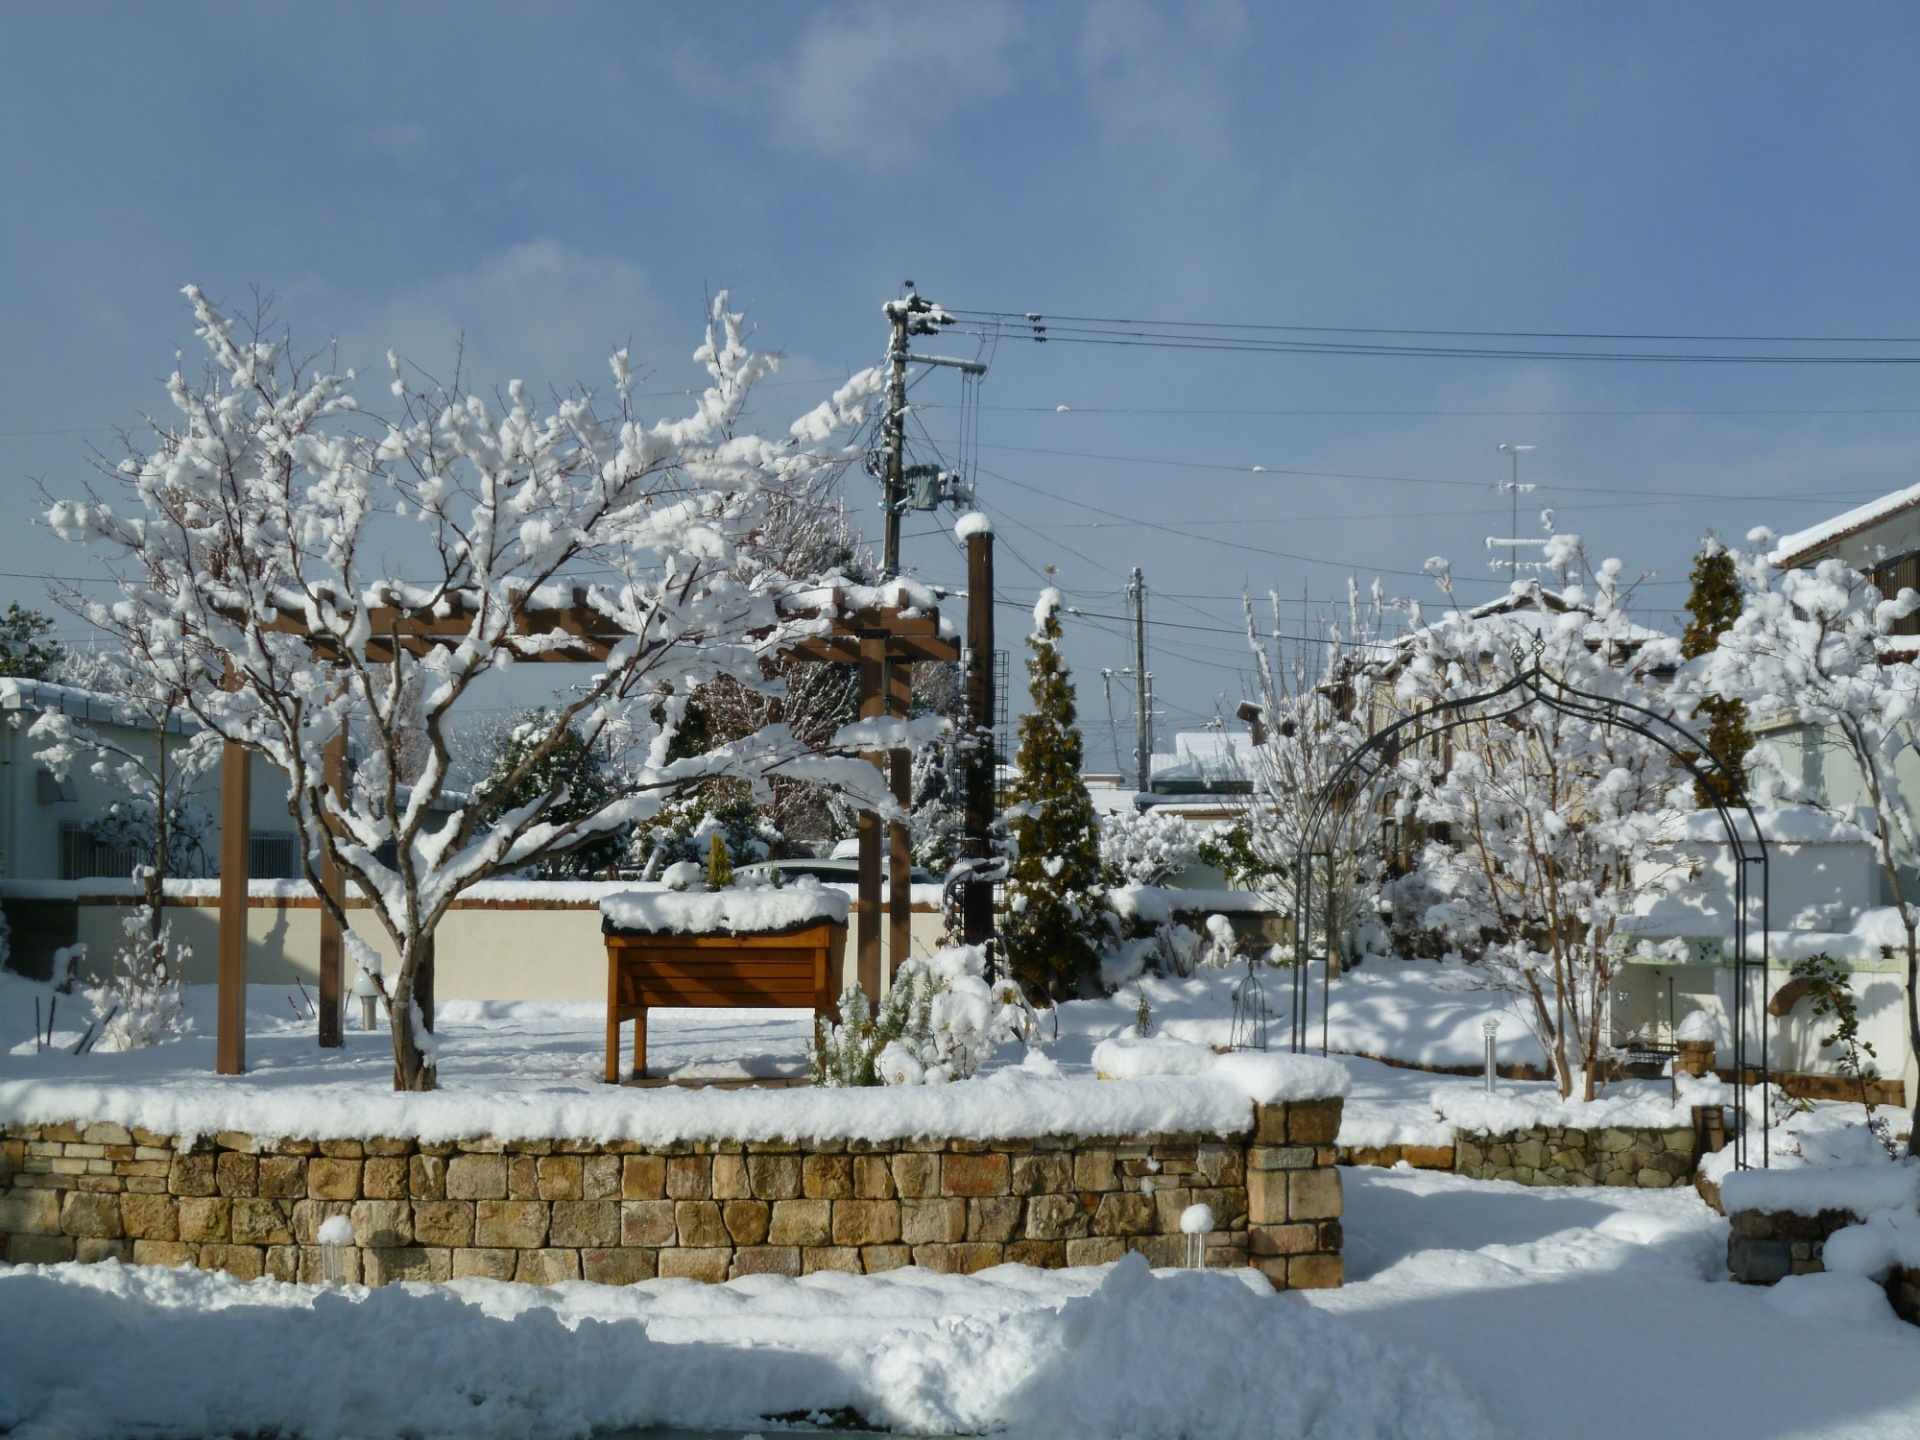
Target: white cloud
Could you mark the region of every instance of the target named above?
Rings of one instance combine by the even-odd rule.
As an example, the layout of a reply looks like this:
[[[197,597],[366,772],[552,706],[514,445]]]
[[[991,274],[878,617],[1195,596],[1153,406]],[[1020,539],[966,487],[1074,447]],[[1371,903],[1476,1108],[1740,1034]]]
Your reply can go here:
[[[814,20],[776,80],[776,140],[786,147],[875,167],[911,160],[927,134],[949,123],[966,108],[1004,94],[1015,82],[1012,49],[1021,32],[1020,17],[1004,2],[930,6],[869,3]]]
[[[588,253],[551,238],[539,238],[490,253],[470,269],[448,274],[381,304],[350,322],[342,357],[365,370],[381,368],[388,347],[442,379],[449,379],[464,337],[463,363],[468,381],[487,387],[520,377],[536,387],[606,386],[606,358],[613,349],[631,342],[635,359],[677,377],[700,338],[697,305],[665,309],[653,295],[646,269],[626,259]]]

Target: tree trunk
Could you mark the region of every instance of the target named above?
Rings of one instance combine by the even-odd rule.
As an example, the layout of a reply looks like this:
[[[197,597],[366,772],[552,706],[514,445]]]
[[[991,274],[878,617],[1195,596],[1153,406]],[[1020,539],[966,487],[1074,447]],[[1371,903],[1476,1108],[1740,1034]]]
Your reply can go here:
[[[397,1091],[420,1092],[437,1089],[435,1065],[422,1048],[414,1029],[413,1015],[417,1012],[424,1016],[431,1003],[430,994],[424,1004],[416,986],[423,959],[430,968],[431,937],[416,937],[403,950],[400,970],[386,1004],[394,1056],[393,1088]]]
[[[1920,925],[1903,902],[1901,909],[1907,936],[1907,959],[1906,982],[1910,1053],[1920,1059],[1920,976]],[[1912,1107],[1909,1124],[1908,1156],[1920,1153],[1920,1084],[1916,1084],[1910,1100]]]

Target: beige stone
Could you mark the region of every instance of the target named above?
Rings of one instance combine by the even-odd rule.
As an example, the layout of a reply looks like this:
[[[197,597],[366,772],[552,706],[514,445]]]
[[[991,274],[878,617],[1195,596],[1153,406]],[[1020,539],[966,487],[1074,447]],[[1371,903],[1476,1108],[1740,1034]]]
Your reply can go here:
[[[741,1247],[734,1251],[729,1275],[730,1279],[752,1274],[773,1274],[798,1278],[803,1274],[802,1248],[795,1246],[768,1246]]]
[[[895,1243],[901,1239],[901,1217],[899,1201],[844,1199],[834,1202],[832,1216],[832,1238],[835,1246],[854,1247]]]
[[[1115,1171],[1116,1156],[1111,1149],[1095,1148],[1076,1152],[1073,1157],[1073,1189],[1084,1192],[1104,1193],[1118,1188],[1118,1180]]]
[[[446,1181],[449,1158],[423,1154],[408,1156],[408,1188],[410,1198],[417,1200],[447,1200]]]
[[[645,1249],[625,1247],[582,1249],[580,1255],[582,1278],[593,1283],[613,1285],[633,1284],[654,1278],[657,1272],[657,1261],[653,1252]]]
[[[166,1196],[129,1194],[121,1197],[120,1204],[123,1230],[126,1235],[137,1240],[172,1241],[179,1239],[174,1199]]]
[[[122,1238],[80,1237],[75,1240],[75,1261],[84,1264],[100,1263],[109,1259],[129,1264],[132,1257],[132,1241]]]
[[[479,1201],[504,1201],[507,1194],[507,1163],[504,1155],[463,1153],[449,1158],[446,1163],[444,1186],[446,1198]]]
[[[283,1283],[293,1283],[300,1280],[300,1267],[301,1247],[290,1244],[269,1246],[265,1253],[265,1273],[267,1278]]]
[[[358,1160],[364,1158],[365,1150],[361,1141],[352,1139],[329,1139],[317,1142],[317,1147],[321,1156],[329,1158]]]
[[[537,1201],[482,1200],[475,1203],[475,1241],[481,1248],[539,1249],[547,1243],[549,1212],[547,1205]]]
[[[200,1197],[211,1196],[216,1193],[215,1158],[211,1153],[174,1155],[171,1165],[169,1179],[169,1192],[175,1195]]]
[[[231,1201],[223,1197],[186,1197],[178,1202],[177,1215],[180,1240],[196,1243],[222,1243],[229,1240],[231,1232]]]
[[[824,1271],[853,1274],[863,1273],[864,1269],[861,1253],[858,1249],[839,1246],[809,1247],[801,1250],[803,1273],[808,1274]]]
[[[742,1154],[723,1154],[713,1157],[711,1176],[712,1199],[723,1201],[743,1201],[753,1197],[746,1156]]]
[[[940,1154],[920,1151],[906,1151],[888,1156],[892,1176],[897,1193],[902,1198],[931,1198],[940,1194]]]
[[[573,1249],[559,1248],[520,1250],[514,1277],[517,1282],[549,1285],[582,1278],[579,1252]]]
[[[415,1239],[423,1245],[453,1249],[471,1246],[474,1222],[474,1202],[447,1200],[417,1200],[412,1202],[412,1226]]]
[[[852,1156],[853,1191],[855,1198],[871,1200],[889,1200],[896,1198],[896,1189],[888,1156],[873,1154]]]
[[[1254,1144],[1275,1145],[1287,1143],[1288,1137],[1289,1106],[1284,1104],[1256,1104],[1254,1108],[1254,1129],[1252,1137]]]
[[[551,1226],[552,1246],[572,1249],[613,1247],[620,1242],[620,1218],[618,1202],[609,1201],[558,1200],[552,1203]],[[547,1157],[556,1159],[573,1157]]]
[[[536,1201],[540,1199],[538,1180],[538,1158],[528,1154],[510,1154],[505,1157],[507,1168],[507,1198],[520,1201]]]
[[[306,1158],[286,1156],[268,1156],[258,1159],[258,1193],[261,1197],[292,1200],[307,1197]]]
[[[395,1158],[403,1158],[412,1152],[414,1141],[389,1137],[374,1137],[363,1141],[365,1153],[368,1157]]]
[[[169,1266],[191,1266],[197,1262],[197,1247],[176,1241],[152,1239],[136,1239],[133,1244],[133,1256],[135,1264]]]
[[[905,1268],[913,1263],[911,1249],[903,1244],[865,1247],[860,1253],[865,1273],[874,1274]]]
[[[800,1196],[802,1180],[800,1157],[796,1154],[780,1153],[750,1153],[747,1157],[747,1165],[753,1198],[770,1201],[790,1200]]]
[[[909,1245],[946,1244],[963,1240],[966,1232],[966,1202],[956,1198],[905,1200],[901,1202],[901,1239]]]
[[[666,1191],[668,1198],[683,1201],[703,1201],[712,1198],[712,1157],[704,1155],[670,1156],[667,1162]]]
[[[719,1204],[710,1200],[685,1200],[674,1202],[675,1232],[679,1246],[687,1248],[731,1247],[732,1242],[725,1227]]]
[[[294,1242],[291,1216],[293,1201],[256,1198],[241,1198],[231,1201],[231,1236],[235,1243],[268,1246],[288,1246]]]
[[[1068,1156],[1055,1153],[1021,1155],[1014,1158],[1011,1165],[1010,1192],[1018,1196],[1027,1196],[1064,1193],[1072,1189],[1072,1163]]]
[[[1007,1195],[1010,1185],[1010,1158],[1004,1154],[991,1153],[970,1155],[950,1153],[942,1157],[941,1174],[941,1195],[957,1197],[975,1197]]]
[[[665,1159],[657,1155],[632,1155],[623,1158],[621,1197],[626,1200],[659,1200],[665,1197]]]
[[[1248,1220],[1250,1224],[1283,1224],[1288,1220],[1287,1203],[1287,1171],[1250,1171],[1247,1176]]]
[[[85,1143],[99,1145],[126,1146],[133,1144],[133,1137],[130,1131],[117,1123],[108,1121],[95,1121],[88,1124],[82,1132]]]
[[[334,1157],[313,1158],[308,1164],[308,1197],[315,1199],[338,1200],[351,1200],[360,1198],[361,1171],[363,1162],[357,1159]]]
[[[1093,1234],[1107,1236],[1134,1236],[1150,1234],[1155,1230],[1156,1215],[1152,1197],[1144,1194],[1120,1192],[1103,1195],[1093,1218]]]
[[[1123,1238],[1115,1236],[1069,1239],[1064,1244],[1066,1266],[1084,1266],[1104,1264],[1120,1259],[1126,1252],[1126,1243]]]
[[[1336,1145],[1342,1117],[1342,1100],[1335,1098],[1325,1100],[1292,1102],[1288,1118],[1288,1140],[1293,1144],[1319,1145]],[[1293,1283],[1290,1270],[1290,1287],[1304,1288]]]
[[[391,1156],[368,1158],[364,1163],[362,1181],[362,1194],[366,1199],[394,1201],[407,1199],[410,1193],[409,1170],[407,1159]]]
[[[1308,1222],[1272,1225],[1250,1225],[1247,1232],[1250,1253],[1256,1256],[1286,1256],[1315,1252],[1319,1247],[1318,1225]]]
[[[502,1248],[456,1248],[451,1253],[451,1271],[453,1278],[482,1278],[506,1281],[513,1279],[518,1251]]]
[[[851,1156],[841,1154],[827,1155],[811,1154],[804,1157],[802,1163],[802,1193],[808,1198],[842,1199],[852,1197],[853,1189]]]
[[[734,1244],[749,1246],[762,1245],[765,1241],[769,1230],[771,1207],[768,1202],[751,1200],[728,1200],[721,1207],[724,1224]]]
[[[371,1246],[363,1249],[363,1283],[372,1287],[402,1281],[434,1282],[452,1279],[452,1252],[448,1249],[403,1245],[399,1246]]]
[[[391,1249],[412,1246],[413,1240],[411,1202],[392,1200],[363,1200],[354,1204],[349,1213],[357,1244],[367,1248],[379,1247]]]
[[[1091,1228],[1091,1216],[1073,1195],[1043,1194],[1034,1196],[1026,1202],[1025,1233],[1028,1239],[1048,1241],[1064,1240],[1086,1236]]]
[[[629,1246],[667,1246],[674,1244],[676,1232],[674,1202],[662,1199],[621,1202],[621,1244]]]
[[[1014,1196],[989,1196],[967,1200],[967,1220],[966,1239],[970,1242],[1005,1243],[1012,1240],[1020,1233],[1025,1202]]]
[[[1065,1242],[1057,1240],[1040,1240],[1026,1239],[1012,1241],[1005,1247],[1005,1259],[1007,1263],[1023,1264],[1039,1268],[1061,1268],[1065,1266]]]
[[[318,1245],[317,1231],[324,1222],[336,1215],[350,1215],[352,1202],[338,1201],[299,1200],[293,1204],[293,1226],[296,1241],[304,1246]]]
[[[1288,1180],[1288,1219],[1296,1221],[1340,1218],[1342,1212],[1342,1197],[1340,1175],[1336,1168],[1291,1173]],[[1291,1269],[1288,1282],[1292,1288],[1302,1288],[1293,1278]]]
[[[996,1244],[956,1243],[952,1244],[926,1244],[913,1247],[913,1261],[918,1266],[941,1273],[970,1274],[1004,1262],[1004,1247]]]
[[[621,1156],[602,1154],[582,1157],[582,1198],[589,1200],[607,1200],[618,1201],[621,1197],[622,1178],[621,1173]]]
[[[712,1283],[724,1283],[730,1272],[732,1253],[730,1249],[714,1248],[692,1249],[669,1248],[658,1251],[658,1273],[661,1278],[686,1278]]]
[[[254,1155],[232,1151],[219,1153],[216,1160],[216,1186],[219,1194],[229,1198],[250,1198],[258,1194],[258,1160]]]
[[[5,1247],[9,1263],[21,1265],[59,1263],[74,1260],[77,1242],[71,1237],[58,1235],[14,1234],[6,1238]]]
[[[1343,1258],[1339,1255],[1313,1254],[1292,1256],[1287,1262],[1287,1282],[1290,1289],[1338,1288],[1343,1284],[1344,1272]]]
[[[204,1244],[199,1247],[198,1264],[200,1269],[222,1271],[242,1280],[252,1281],[263,1278],[265,1271],[265,1251],[260,1246],[224,1244]]]
[[[29,1235],[57,1235],[61,1228],[61,1210],[58,1192],[44,1189],[15,1189],[0,1195],[0,1234]]]
[[[772,1245],[825,1245],[830,1243],[832,1201],[812,1198],[774,1201],[768,1240]]]

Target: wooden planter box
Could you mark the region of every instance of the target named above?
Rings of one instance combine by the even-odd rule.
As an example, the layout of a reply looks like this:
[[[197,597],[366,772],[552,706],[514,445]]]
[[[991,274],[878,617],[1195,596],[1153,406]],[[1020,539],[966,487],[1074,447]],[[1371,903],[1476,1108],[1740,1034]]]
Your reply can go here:
[[[645,1077],[647,1011],[652,1008],[807,1008],[818,1014],[834,1014],[840,988],[847,932],[846,923],[822,920],[778,933],[704,934],[641,932],[605,927],[608,967],[606,1080],[620,1083],[621,1025],[635,1021],[633,1079]]]

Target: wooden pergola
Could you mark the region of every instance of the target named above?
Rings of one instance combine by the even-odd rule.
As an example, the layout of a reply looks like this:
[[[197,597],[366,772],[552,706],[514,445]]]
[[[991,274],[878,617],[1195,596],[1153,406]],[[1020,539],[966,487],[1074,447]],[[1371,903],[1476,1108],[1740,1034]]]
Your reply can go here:
[[[861,718],[908,715],[913,662],[959,660],[961,649],[935,608],[880,605],[850,606],[838,587],[806,593],[802,618],[818,618],[826,627],[778,653],[782,660],[859,665],[859,714]],[[228,741],[222,756],[222,824],[217,956],[217,1072],[237,1075],[245,1070],[245,1008],[251,771],[246,747]],[[600,663],[627,635],[586,604],[585,590],[575,589],[568,605],[525,609],[515,616],[515,632],[529,636],[568,635],[569,641],[521,658],[548,663]],[[396,601],[371,608],[367,660],[389,664],[401,651],[420,656],[439,646],[457,645],[470,633],[471,613],[410,608]],[[881,821],[870,811],[860,814],[856,942],[857,982],[875,1004],[881,989]],[[343,951],[340,925],[332,909],[320,906],[318,1026],[321,1047],[342,1045]],[[889,950],[898,960],[910,951],[911,840],[906,823],[895,821],[888,836]],[[889,778],[893,795],[903,807],[910,802],[910,758],[904,749],[867,755]],[[344,734],[330,739],[324,753],[324,779],[335,796],[345,793],[346,754]],[[269,630],[306,637],[322,657],[332,647],[298,616],[284,613]],[[320,882],[331,894],[341,895],[342,879],[329,851],[323,858]]]

